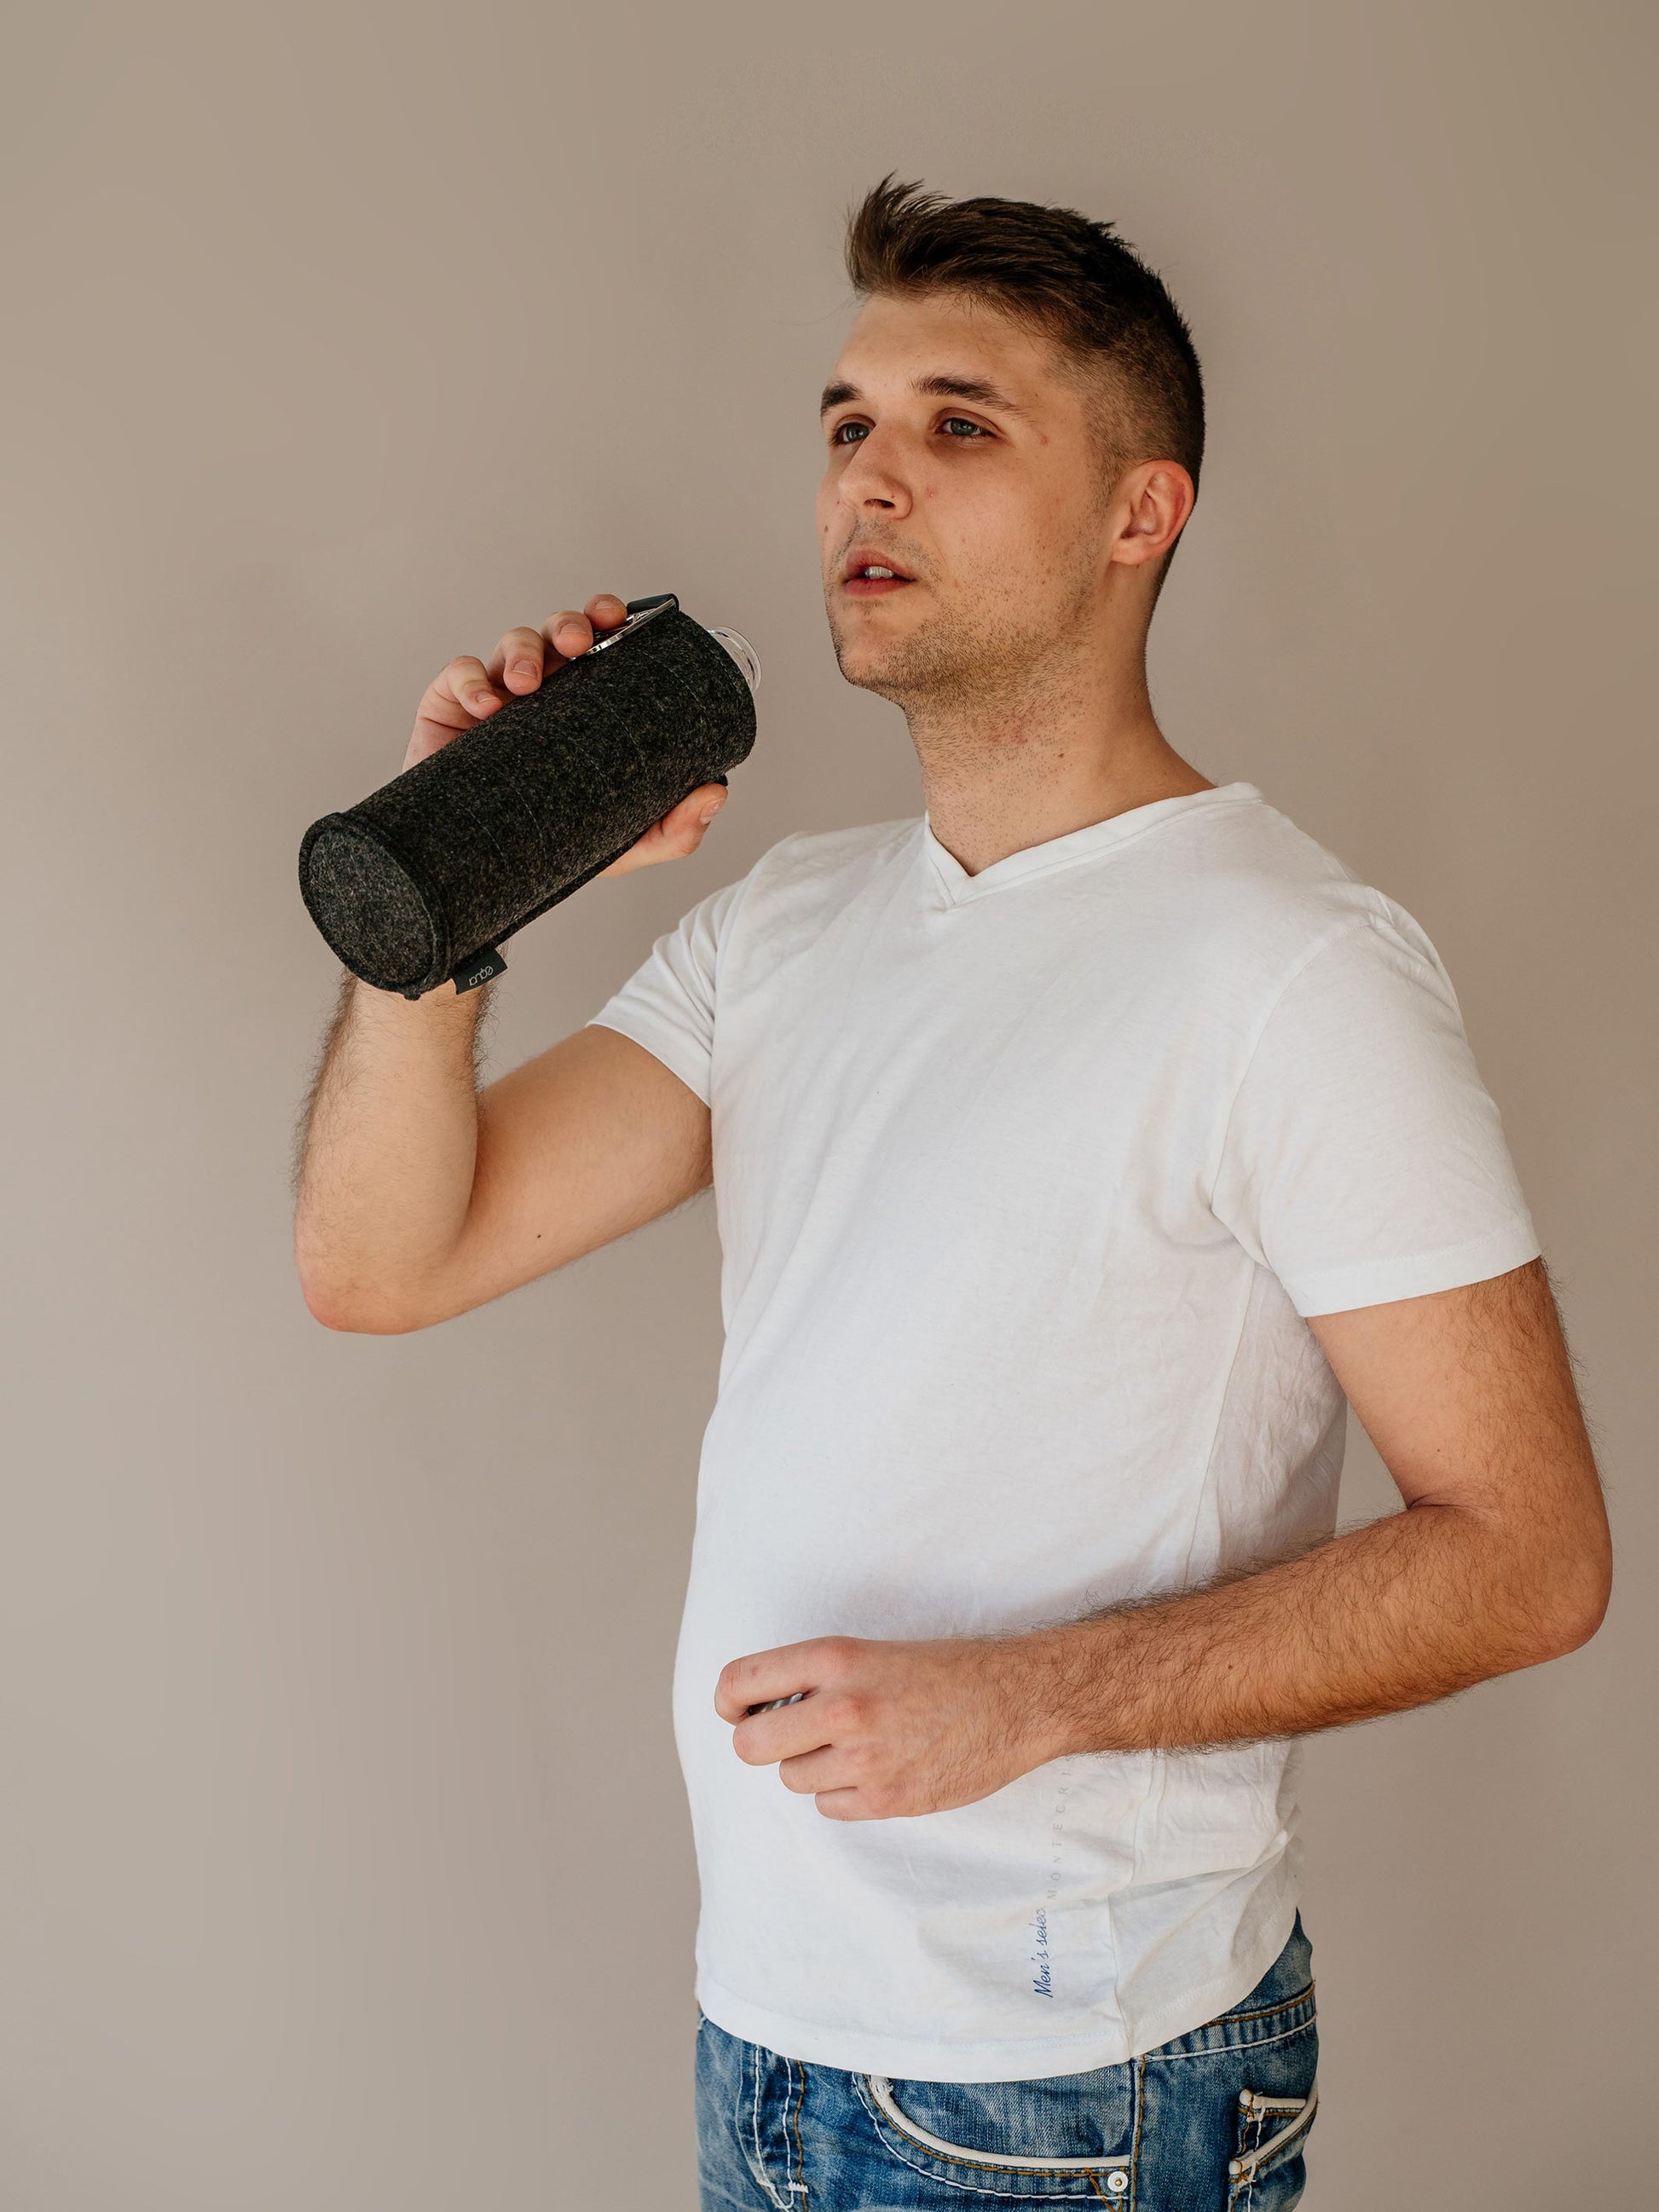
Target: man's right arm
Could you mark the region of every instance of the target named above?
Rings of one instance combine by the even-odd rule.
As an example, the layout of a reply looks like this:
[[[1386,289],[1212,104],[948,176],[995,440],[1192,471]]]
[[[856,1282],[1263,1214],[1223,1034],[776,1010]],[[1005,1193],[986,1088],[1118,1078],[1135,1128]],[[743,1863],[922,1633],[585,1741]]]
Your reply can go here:
[[[295,1258],[308,1309],[328,1327],[363,1333],[400,1334],[478,1306],[674,1208],[711,1181],[709,1111],[692,1090],[634,1040],[599,1025],[586,1026],[480,1091],[476,1075],[480,1006],[495,985],[459,994],[449,982],[413,1001],[348,977],[304,1113],[295,1187]],[[621,601],[599,594],[583,616],[551,617],[541,631],[509,630],[488,668],[469,658],[452,662],[423,697],[405,766],[496,709],[502,694],[521,696],[623,616]],[[725,791],[716,785],[695,790],[606,874],[694,852]]]

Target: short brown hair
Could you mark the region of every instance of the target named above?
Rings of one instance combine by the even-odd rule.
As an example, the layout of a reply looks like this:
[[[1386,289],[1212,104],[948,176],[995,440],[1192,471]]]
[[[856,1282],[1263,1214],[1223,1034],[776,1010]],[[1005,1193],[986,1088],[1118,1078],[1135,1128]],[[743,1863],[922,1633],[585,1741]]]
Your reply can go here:
[[[890,173],[848,213],[844,261],[855,295],[863,296],[956,290],[983,299],[1006,314],[1041,331],[1094,390],[1093,416],[1109,480],[1137,460],[1164,457],[1180,463],[1198,487],[1206,434],[1201,369],[1188,326],[1160,277],[1104,222],[1072,210],[987,196],[952,202],[916,183],[896,183]],[[1160,565],[1154,600],[1176,548],[1172,545]]]

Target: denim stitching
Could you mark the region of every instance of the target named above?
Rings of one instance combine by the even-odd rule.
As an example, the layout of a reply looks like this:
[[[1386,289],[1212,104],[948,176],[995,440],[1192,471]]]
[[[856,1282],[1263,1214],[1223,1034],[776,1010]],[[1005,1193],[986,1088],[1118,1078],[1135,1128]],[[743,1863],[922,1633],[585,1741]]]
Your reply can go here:
[[[960,2182],[921,2165],[907,2154],[899,2142],[890,2139],[882,2115],[869,2100],[860,2075],[852,2075],[854,2088],[867,2112],[884,2146],[893,2157],[935,2184],[996,2198],[1003,2202],[1051,2202],[1064,2196],[1081,2194],[1074,2189],[1030,2192],[988,2189],[985,2185]],[[1015,2175],[1024,2172],[1036,2176],[1047,2171],[1040,2167],[993,2168],[980,2166],[976,2170]],[[954,2162],[974,2169],[975,2162],[970,2159],[947,2161],[932,2153],[925,2153],[936,2166]],[[1056,2173],[1051,2178],[1057,2182],[1070,2182],[1072,2176]],[[1088,2181],[1092,2177],[1085,2172],[1077,2178]],[[1113,2162],[1103,2157],[1103,2165]]]
[[[1316,1983],[1311,1980],[1310,1984],[1291,1998],[1281,2000],[1273,2005],[1260,2008],[1248,2013],[1231,2011],[1218,2016],[1215,2021],[1204,2024],[1209,2026],[1271,2016],[1273,2013],[1288,2009],[1316,1994]]]
[[[1118,2154],[1103,2153],[1076,2164],[1069,2156],[1062,2159],[1043,2159],[1033,2154],[1029,2162],[998,2158],[994,2161],[988,2154],[975,2159],[969,2147],[953,2145],[947,2150],[936,2149],[919,2136],[908,2134],[902,2124],[904,2115],[891,2116],[878,2103],[873,2108],[922,2154],[942,2162],[955,2163],[997,2172],[1042,2174],[1054,2179],[1064,2179],[1069,2172],[1085,2175],[1097,2165],[1103,2168],[1123,2168],[1129,2161]],[[869,2082],[872,2077],[865,2074],[857,2077],[862,2085]]]
[[[1244,2179],[1242,2195],[1237,2179],[1231,2185],[1228,2203],[1231,2212],[1250,2212],[1257,2181],[1268,2172],[1277,2172],[1288,2157],[1299,2154],[1299,2146],[1304,2145],[1313,2117],[1307,2114],[1305,2124],[1300,2124],[1280,2147],[1273,2168],[1252,2165]],[[1271,2114],[1252,2112],[1246,2123],[1237,2156],[1241,2159],[1261,2149]],[[1252,2131],[1260,2132],[1261,2140],[1251,2140]]]
[[[1231,2011],[1201,2024],[1201,2027],[1188,2033],[1198,2033],[1211,2027],[1219,2027],[1253,2020],[1268,2018],[1301,2004],[1315,1996],[1317,1984],[1311,1981],[1304,1989],[1290,1998],[1279,2001],[1275,2004],[1246,2012]]]
[[[1238,2046],[1239,2051],[1251,2055],[1304,2033],[1316,2025],[1316,2017],[1311,2014],[1307,2021],[1273,2036],[1254,2039],[1246,2045]],[[1168,2063],[1193,2060],[1212,2059],[1230,2055],[1226,2047],[1218,2050],[1166,2052],[1156,2050],[1145,2055],[1149,2063]]]
[[[786,2088],[783,2117],[782,2136],[786,2165],[784,2191],[786,2203],[792,2199],[795,2193],[793,2185],[794,2179],[793,2150],[790,2140],[787,2114],[787,2099],[794,2086],[793,2061],[785,2056]]]
[[[1240,2157],[1245,2157],[1257,2148],[1255,2136],[1261,2117],[1252,2109],[1245,2120],[1240,2143]],[[1250,2166],[1246,2168],[1243,2196],[1238,2198],[1239,2212],[1249,2212],[1256,2179],[1256,2168]]]
[[[759,2051],[752,2044],[745,2043],[741,2058],[750,2085],[750,2131],[752,2168],[763,2186],[763,2172],[760,2160],[758,2109],[758,2077]]]
[[[751,2104],[752,2136],[755,2157],[755,2172],[768,2197],[778,2212],[789,2212],[788,2197],[780,2197],[768,2174],[761,2147],[760,2125],[761,2063],[763,2053],[760,2046],[750,2045],[748,2051],[755,2080]]]
[[[1273,2167],[1269,2169],[1258,2165],[1249,2169],[1249,2187],[1253,2188],[1257,2179],[1265,2172],[1276,2171],[1286,2156],[1296,2153],[1297,2146],[1305,2142],[1315,2116],[1306,2108],[1310,2100],[1304,2100],[1302,2114],[1284,2142],[1279,2146]],[[1274,2115],[1267,2112],[1253,2115],[1251,2125],[1260,2130],[1261,2139],[1246,2146],[1247,2152],[1258,2153],[1269,2138],[1269,2129]]]
[[[799,2163],[800,2186],[799,2192],[799,2205],[803,2209],[809,2203],[809,2191],[805,2171],[804,2147],[801,2137],[800,2121],[807,2077],[805,2063],[802,2062],[800,2067],[800,2085],[795,2106],[793,2118],[797,2153]]]
[[[1039,2192],[989,2189],[986,2185],[957,2181],[948,2175],[937,2172],[906,2154],[897,2144],[889,2141],[878,2124],[884,2145],[891,2156],[936,2185],[952,2188],[966,2193],[973,2193],[1001,2203],[1054,2203],[1080,2195],[1073,2186]],[[1092,2185],[1092,2175],[1085,2173],[1079,2177],[1087,2185]]]
[[[745,2061],[752,2078],[751,2098],[751,2137],[757,2174],[763,2179],[763,2170],[761,2161],[759,2128],[759,2069],[760,2056],[758,2048],[751,2044],[745,2051]]]

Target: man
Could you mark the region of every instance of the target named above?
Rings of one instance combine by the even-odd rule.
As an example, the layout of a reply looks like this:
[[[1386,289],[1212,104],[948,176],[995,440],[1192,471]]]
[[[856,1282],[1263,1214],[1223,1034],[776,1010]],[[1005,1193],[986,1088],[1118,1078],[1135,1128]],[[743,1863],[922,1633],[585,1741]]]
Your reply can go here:
[[[675,1711],[700,1862],[698,2112],[704,2206],[960,2206],[964,2194],[1154,2205],[1294,2203],[1316,2102],[1316,2019],[1298,1893],[1291,1739],[1426,1702],[1582,1645],[1602,1619],[1611,1570],[1601,1492],[1534,1229],[1443,963],[1414,919],[1299,831],[1248,781],[1214,785],[1165,741],[1147,697],[1145,635],[1200,474],[1203,387],[1188,330],[1159,280],[1103,223],[1021,202],[947,201],[887,179],[854,214],[847,252],[859,311],[823,399],[826,463],[817,512],[828,615],[842,674],[903,707],[922,773],[921,817],[786,839],[690,911],[586,1027],[478,1093],[473,994],[408,1001],[349,983],[311,1103],[296,1232],[306,1297],[322,1322],[368,1332],[427,1328],[561,1265],[715,1186],[727,1340],[703,1458]],[[411,760],[538,682],[623,617],[605,594],[447,669],[422,699]],[[1346,1401],[1377,1444],[1407,1510],[1334,1535]],[[617,870],[692,851],[724,793],[705,786],[644,838]]]

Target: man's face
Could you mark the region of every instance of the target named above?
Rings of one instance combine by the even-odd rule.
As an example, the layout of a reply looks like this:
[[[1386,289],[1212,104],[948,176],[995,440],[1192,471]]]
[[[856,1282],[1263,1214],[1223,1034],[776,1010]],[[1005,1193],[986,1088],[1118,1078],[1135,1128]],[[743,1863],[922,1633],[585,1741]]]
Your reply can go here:
[[[1109,492],[1081,386],[1062,369],[1045,339],[958,294],[910,299],[875,295],[861,307],[827,386],[823,427],[827,451],[817,514],[827,611],[837,659],[847,680],[905,703],[1012,688],[1085,613],[1105,577]],[[904,580],[866,580],[847,572],[870,564],[893,568]]]

